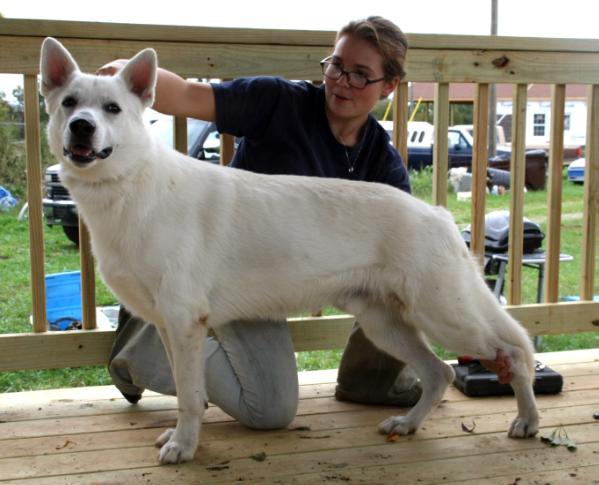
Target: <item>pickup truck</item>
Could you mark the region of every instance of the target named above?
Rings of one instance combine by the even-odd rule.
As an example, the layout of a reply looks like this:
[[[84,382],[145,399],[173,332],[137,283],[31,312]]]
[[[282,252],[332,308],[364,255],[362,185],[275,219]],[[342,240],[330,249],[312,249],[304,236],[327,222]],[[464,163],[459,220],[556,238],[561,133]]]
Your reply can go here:
[[[420,122],[416,123],[410,123],[408,127],[408,169],[419,170],[425,167],[432,165],[433,159],[433,126],[425,122]],[[448,130],[448,168],[463,167],[470,167],[472,162],[473,144],[473,139],[471,134],[464,124],[463,126],[450,127]],[[511,153],[509,150],[499,147],[497,150],[497,156],[502,157],[509,157]]]
[[[434,127],[429,122],[409,122],[408,127],[408,169],[419,170],[432,164],[433,152],[432,148]],[[470,169],[472,161],[473,144],[472,131],[472,125],[456,125],[448,128],[448,168],[463,167]],[[545,188],[548,159],[546,150],[533,149],[526,151],[525,186],[530,190],[540,190]],[[509,176],[511,153],[511,147],[505,145],[505,139],[502,128],[498,126],[498,135],[496,155],[488,160],[488,175],[491,181],[496,178],[509,185]],[[392,125],[388,123],[383,125],[388,131],[392,130]]]
[[[79,244],[79,230],[77,209],[67,190],[59,180],[59,163],[48,167],[44,174],[45,195],[43,199],[43,208],[46,224],[50,226],[61,226],[67,238],[77,245]],[[215,124],[195,119],[188,119],[188,154],[200,160],[219,163],[220,139]],[[163,116],[151,121],[150,129],[166,144],[173,147],[173,126],[171,117]]]

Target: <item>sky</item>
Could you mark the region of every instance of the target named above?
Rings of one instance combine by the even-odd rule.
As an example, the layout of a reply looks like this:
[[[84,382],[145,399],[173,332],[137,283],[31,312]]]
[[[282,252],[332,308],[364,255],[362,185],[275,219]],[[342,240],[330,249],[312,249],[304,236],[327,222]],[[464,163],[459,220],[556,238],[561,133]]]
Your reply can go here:
[[[96,2],[64,0],[0,0],[0,13],[7,18],[29,18],[129,23],[205,26],[269,28],[335,31],[350,20],[371,15],[381,15],[392,20],[407,33],[425,33],[479,35],[489,35],[491,26],[491,0],[378,0],[374,2],[366,0],[306,0],[283,2],[272,0],[224,0],[220,2],[207,1],[171,0],[161,2],[132,0],[103,0]],[[599,3],[595,0],[498,0],[498,35],[532,37],[587,38],[599,39]],[[21,82],[21,76],[0,74],[0,90],[10,99],[12,90],[16,84]]]

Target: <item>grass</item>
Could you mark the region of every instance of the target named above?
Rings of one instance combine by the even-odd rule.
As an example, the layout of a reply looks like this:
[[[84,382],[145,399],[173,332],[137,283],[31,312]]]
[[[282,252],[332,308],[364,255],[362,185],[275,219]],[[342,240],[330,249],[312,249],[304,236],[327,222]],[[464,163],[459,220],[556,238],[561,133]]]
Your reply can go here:
[[[0,212],[0,300],[0,333],[17,333],[30,331],[29,316],[31,312],[29,247],[27,222],[17,222],[18,209],[7,212]],[[580,254],[582,235],[582,208],[583,186],[564,182],[562,212],[562,252],[574,255],[574,262],[562,264],[560,268],[560,296],[579,294]],[[89,368],[9,372],[0,372],[0,392],[47,388],[110,384],[110,379],[104,367]],[[45,255],[45,270],[46,274],[79,269],[79,254],[75,246],[70,243],[59,227],[50,228],[46,227],[44,233]],[[549,351],[599,347],[599,332],[569,335],[547,336],[542,338],[540,351]],[[337,368],[342,350],[318,351],[297,353],[298,369],[303,370]],[[547,195],[545,191],[525,193],[524,211],[525,216],[539,223],[546,232],[547,206]],[[523,268],[523,303],[535,303],[536,295],[537,274],[535,270]],[[469,202],[460,202],[450,194],[449,207],[460,228],[469,223],[471,206]],[[427,171],[411,175],[415,195],[430,201],[431,175]],[[98,278],[96,282],[98,305],[116,305],[116,299]],[[487,196],[486,211],[508,209],[509,198],[505,196]],[[442,358],[450,358],[454,356],[440,348],[434,348]],[[595,287],[599,289],[599,277],[596,277]]]
[[[17,222],[18,209],[0,213],[0,276],[0,333],[20,333],[32,331],[29,318],[31,311],[29,243],[28,226],[27,221]],[[112,383],[105,367],[7,372],[0,372],[0,392],[107,384]],[[79,251],[66,237],[60,227],[45,227],[44,234],[45,258],[44,266],[46,274],[75,270],[79,269]],[[97,277],[97,305],[109,305],[117,303],[115,298]]]

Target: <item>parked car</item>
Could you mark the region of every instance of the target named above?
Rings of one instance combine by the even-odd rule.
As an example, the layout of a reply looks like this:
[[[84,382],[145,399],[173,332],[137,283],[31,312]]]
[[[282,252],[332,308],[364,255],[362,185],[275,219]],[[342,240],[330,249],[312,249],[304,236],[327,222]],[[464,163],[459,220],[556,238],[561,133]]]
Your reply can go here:
[[[44,173],[45,196],[43,200],[43,209],[47,226],[61,226],[68,239],[78,245],[79,241],[79,230],[77,209],[67,190],[61,183],[59,177],[59,163],[48,167]],[[187,123],[188,133],[188,151],[189,155],[199,160],[218,163],[220,156],[220,137],[214,123],[189,118]],[[173,146],[173,125],[171,116],[160,116],[151,123],[150,128],[166,145]]]
[[[509,145],[507,142],[503,126],[497,124],[496,129],[496,147],[502,149],[509,150]],[[471,138],[474,136],[474,129],[473,125],[464,124],[460,125],[454,125],[450,127],[460,131],[463,133],[468,133]]]
[[[425,167],[432,165],[433,157],[434,126],[427,122],[408,122],[408,169],[419,170]],[[474,141],[472,136],[473,130],[472,125],[456,125],[448,128],[448,169],[464,167],[471,171],[473,147]],[[530,190],[543,190],[546,183],[546,171],[548,163],[548,159],[546,150],[526,150],[525,186]],[[488,160],[488,170],[499,180],[509,180],[509,176],[511,152],[511,147],[502,144],[497,146],[496,155]],[[380,122],[388,132],[393,129],[392,122]],[[502,127],[498,127],[499,141],[504,140]]]
[[[567,176],[569,181],[576,183],[583,183],[585,174],[585,165],[586,163],[585,158],[579,158],[569,163],[567,170]]]
[[[420,170],[425,167],[432,165],[433,159],[433,130],[431,124],[429,129],[422,125],[411,133],[409,131],[408,148],[408,168],[416,170]],[[448,168],[465,167],[470,167],[472,162],[473,146],[473,139],[469,131],[460,127],[449,127],[448,132]],[[511,153],[509,149],[497,148],[497,156],[509,157]]]

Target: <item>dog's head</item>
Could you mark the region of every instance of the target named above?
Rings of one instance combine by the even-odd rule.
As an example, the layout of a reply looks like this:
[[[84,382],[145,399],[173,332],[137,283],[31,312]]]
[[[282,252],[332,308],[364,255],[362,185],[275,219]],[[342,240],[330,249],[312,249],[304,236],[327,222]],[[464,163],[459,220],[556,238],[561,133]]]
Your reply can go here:
[[[48,126],[49,144],[54,154],[61,159],[62,170],[76,177],[94,180],[114,178],[127,171],[135,161],[140,148],[145,146],[148,141],[143,119],[143,110],[153,104],[157,66],[157,57],[154,49],[145,49],[132,58],[115,76],[99,76],[82,73],[71,55],[59,41],[49,37],[42,44],[40,69],[42,81],[41,90],[50,119]]]

